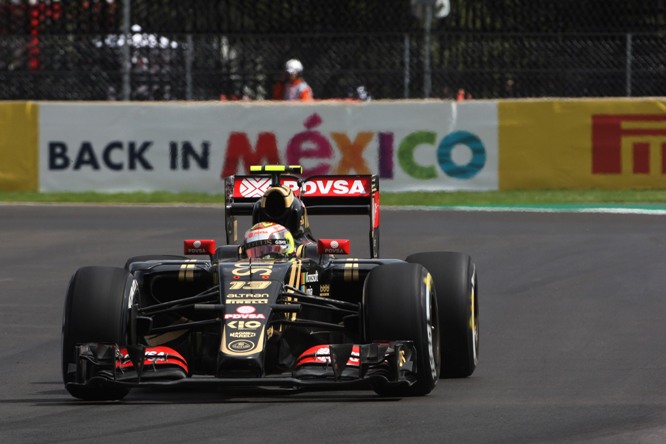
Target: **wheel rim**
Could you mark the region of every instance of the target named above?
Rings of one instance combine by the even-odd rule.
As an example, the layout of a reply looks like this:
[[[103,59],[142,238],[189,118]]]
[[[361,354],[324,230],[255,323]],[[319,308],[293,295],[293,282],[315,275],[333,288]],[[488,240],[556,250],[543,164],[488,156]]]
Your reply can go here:
[[[439,377],[439,370],[441,367],[441,359],[440,336],[438,321],[436,299],[432,293],[433,283],[432,276],[428,273],[424,280],[426,291],[427,303],[426,318],[427,337],[429,344],[429,357],[430,367],[433,379],[437,380]]]
[[[475,270],[472,275],[471,283],[470,302],[471,304],[469,326],[471,331],[472,337],[472,344],[473,360],[475,367],[478,361],[479,332],[479,327],[478,312],[476,292],[476,275]]]

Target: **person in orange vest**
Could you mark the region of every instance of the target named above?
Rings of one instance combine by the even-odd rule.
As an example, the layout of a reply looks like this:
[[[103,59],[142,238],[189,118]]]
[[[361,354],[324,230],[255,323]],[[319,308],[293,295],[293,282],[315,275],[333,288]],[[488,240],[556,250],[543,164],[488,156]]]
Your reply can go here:
[[[308,101],[313,100],[313,96],[312,89],[302,77],[303,65],[298,59],[291,59],[286,62],[284,75],[283,79],[275,84],[273,90],[273,100],[293,100]]]

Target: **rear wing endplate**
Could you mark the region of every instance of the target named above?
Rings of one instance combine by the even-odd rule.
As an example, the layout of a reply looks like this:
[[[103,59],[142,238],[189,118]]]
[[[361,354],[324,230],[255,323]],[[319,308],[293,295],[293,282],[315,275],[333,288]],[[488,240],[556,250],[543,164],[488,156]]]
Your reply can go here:
[[[380,207],[379,181],[377,175],[328,175],[314,176],[304,179],[288,174],[283,174],[279,178],[281,184],[289,186],[306,207],[308,215],[368,215],[370,220],[369,240],[371,258],[379,257],[379,239]],[[232,175],[225,179],[225,225],[228,245],[238,241],[236,216],[251,216],[254,203],[260,200],[266,190],[270,187],[272,179],[270,174]]]

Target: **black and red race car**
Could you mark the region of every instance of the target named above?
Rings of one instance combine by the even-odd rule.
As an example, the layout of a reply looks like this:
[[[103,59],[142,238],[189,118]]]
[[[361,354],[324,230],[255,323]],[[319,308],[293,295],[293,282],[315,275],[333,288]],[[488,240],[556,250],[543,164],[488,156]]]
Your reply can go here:
[[[268,165],[251,168],[251,174],[227,177],[225,185],[226,244],[218,247],[213,239],[184,240],[184,255],[137,256],[129,259],[124,267],[81,267],[71,278],[65,302],[62,336],[62,370],[65,387],[72,396],[85,400],[114,400],[123,398],[134,387],[214,387],[219,389],[251,387],[300,390],[307,389],[369,389],[385,396],[419,396],[431,393],[440,377],[468,377],[477,366],[479,343],[479,314],[476,266],[468,255],[455,252],[423,252],[401,259],[379,259],[379,179],[373,175],[344,175],[301,178],[301,166]],[[252,222],[277,222],[292,232],[296,248],[291,255],[265,258],[248,258],[236,232],[239,216],[252,216]],[[309,227],[308,214],[369,215],[369,258],[349,258],[349,239],[315,239]]]

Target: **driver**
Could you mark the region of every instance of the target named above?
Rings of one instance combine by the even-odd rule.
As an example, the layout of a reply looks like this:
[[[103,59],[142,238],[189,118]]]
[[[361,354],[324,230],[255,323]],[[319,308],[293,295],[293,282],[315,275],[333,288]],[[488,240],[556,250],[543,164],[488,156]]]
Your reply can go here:
[[[252,223],[255,224],[259,222],[275,222],[288,229],[293,236],[294,240],[297,245],[316,243],[309,226],[307,211],[304,204],[294,194],[293,190],[287,186],[279,185],[267,189],[261,199],[254,204],[252,215]]]
[[[245,232],[244,239],[243,249],[248,258],[254,259],[271,258],[280,258],[292,256],[295,250],[294,238],[288,229],[279,224],[271,222],[260,222],[253,225],[250,229]]]

